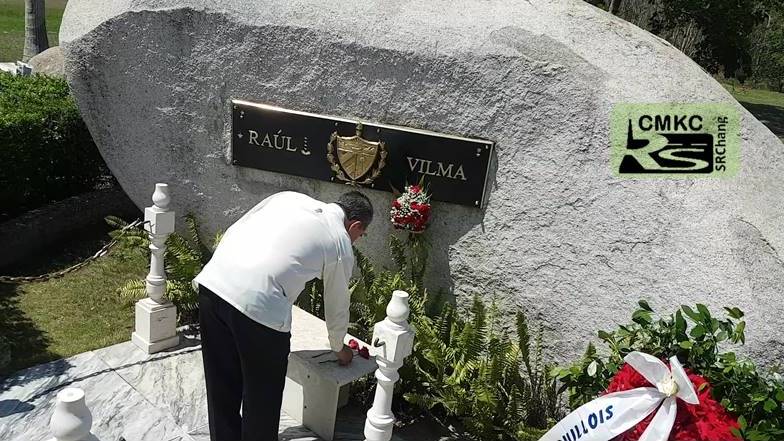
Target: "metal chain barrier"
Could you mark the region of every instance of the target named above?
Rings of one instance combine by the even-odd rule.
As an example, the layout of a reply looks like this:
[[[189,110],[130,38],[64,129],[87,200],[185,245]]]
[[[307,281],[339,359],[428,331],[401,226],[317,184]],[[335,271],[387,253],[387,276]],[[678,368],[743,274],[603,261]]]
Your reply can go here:
[[[85,260],[65,269],[59,271],[37,276],[20,276],[16,277],[8,276],[0,276],[0,283],[9,284],[14,284],[35,282],[46,281],[55,278],[59,278],[65,275],[78,270],[84,267],[90,263],[107,254],[110,249],[117,244],[119,239],[128,231],[147,223],[137,219],[123,227],[118,236],[114,238],[93,255]]]

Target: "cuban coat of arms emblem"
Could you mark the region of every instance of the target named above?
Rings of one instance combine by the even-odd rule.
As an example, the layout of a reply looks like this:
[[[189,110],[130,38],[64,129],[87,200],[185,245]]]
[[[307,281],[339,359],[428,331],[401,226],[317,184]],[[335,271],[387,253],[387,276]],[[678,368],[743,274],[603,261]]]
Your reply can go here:
[[[385,165],[387,151],[383,141],[374,142],[363,138],[362,133],[363,128],[362,123],[357,123],[355,136],[346,137],[338,135],[337,131],[332,133],[327,148],[327,157],[337,178],[350,184],[355,185],[360,184],[364,185],[371,184],[380,174]]]

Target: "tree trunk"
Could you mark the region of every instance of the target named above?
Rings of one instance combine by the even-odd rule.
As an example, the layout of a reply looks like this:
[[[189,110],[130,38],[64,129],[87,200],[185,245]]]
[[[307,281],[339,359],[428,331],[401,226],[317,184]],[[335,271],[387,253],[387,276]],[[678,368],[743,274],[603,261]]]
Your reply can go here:
[[[25,0],[25,42],[22,60],[26,62],[34,56],[47,49],[49,46],[45,20],[45,0]]]
[[[622,0],[610,0],[609,11],[612,15],[617,15],[619,10],[620,6]]]

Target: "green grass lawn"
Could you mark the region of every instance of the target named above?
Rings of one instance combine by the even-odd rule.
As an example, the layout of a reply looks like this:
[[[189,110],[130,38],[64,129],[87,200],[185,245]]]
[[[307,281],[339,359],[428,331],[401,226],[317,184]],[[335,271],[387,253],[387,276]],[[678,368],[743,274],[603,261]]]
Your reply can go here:
[[[117,249],[84,268],[61,278],[42,282],[14,285],[0,284],[0,335],[6,336],[11,343],[11,364],[0,371],[0,376],[34,365],[129,340],[134,326],[133,306],[118,297],[118,288],[131,278],[143,279],[148,269],[148,259],[144,252]],[[65,268],[94,253],[107,240],[103,239],[82,242],[79,250],[57,250],[55,260],[24,270],[24,274],[38,274]]]
[[[744,88],[727,83],[722,83],[725,88],[732,94],[734,98],[764,124],[784,142],[784,93],[781,93],[767,90]]]
[[[0,0],[0,62],[21,60],[24,44],[25,16],[24,0]],[[67,0],[46,0],[46,26],[50,46],[55,46],[59,44],[58,36],[63,13]]]

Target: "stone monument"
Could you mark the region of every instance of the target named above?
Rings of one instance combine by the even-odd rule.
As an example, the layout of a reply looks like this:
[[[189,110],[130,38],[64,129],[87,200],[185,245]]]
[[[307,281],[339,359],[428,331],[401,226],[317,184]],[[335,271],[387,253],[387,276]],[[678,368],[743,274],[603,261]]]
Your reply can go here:
[[[157,181],[170,183],[176,213],[195,213],[208,233],[223,229],[263,198],[280,190],[297,190],[328,201],[347,189],[347,185],[232,165],[232,100],[242,100],[369,123],[386,124],[492,141],[494,146],[482,208],[437,201],[429,231],[433,262],[430,285],[448,287],[462,303],[477,293],[496,297],[506,310],[521,308],[546,326],[546,333],[564,359],[576,355],[597,332],[629,317],[639,298],[647,298],[656,310],[671,312],[677,305],[702,302],[715,309],[732,304],[746,311],[748,350],[761,362],[784,357],[784,306],[780,299],[784,278],[784,145],[695,63],[663,40],[580,0],[439,0],[419,2],[301,0],[297,2],[173,0],[69,0],[60,32],[66,75],[88,127],[117,180],[140,208],[147,204],[149,190]],[[616,103],[728,103],[740,113],[742,146],[738,173],[732,178],[632,179],[617,176],[611,166],[609,119]],[[377,259],[387,259],[386,238],[391,226],[384,213],[392,199],[390,193],[367,188],[379,214],[361,248]]]

